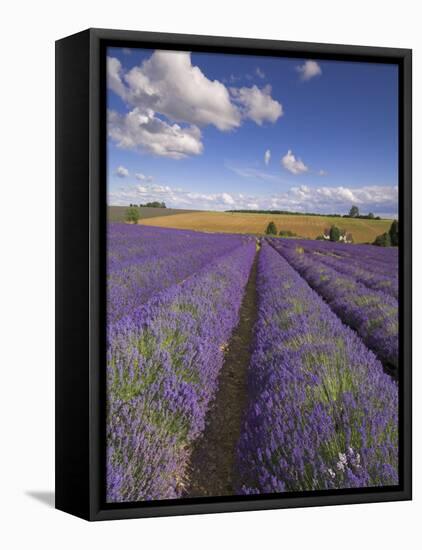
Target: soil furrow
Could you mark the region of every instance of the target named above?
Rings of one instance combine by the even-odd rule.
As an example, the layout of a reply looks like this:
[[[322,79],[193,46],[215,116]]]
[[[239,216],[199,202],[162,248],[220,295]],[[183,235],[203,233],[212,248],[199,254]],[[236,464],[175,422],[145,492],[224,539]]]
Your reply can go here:
[[[188,484],[185,497],[199,497],[231,495],[235,494],[235,474],[234,470],[236,446],[240,435],[242,417],[247,401],[247,371],[249,367],[251,354],[251,343],[253,339],[253,329],[257,314],[257,296],[256,285],[258,252],[252,266],[239,314],[239,322],[230,340],[221,372],[219,376],[219,385],[215,399],[210,409],[204,434],[195,444],[191,457]]]

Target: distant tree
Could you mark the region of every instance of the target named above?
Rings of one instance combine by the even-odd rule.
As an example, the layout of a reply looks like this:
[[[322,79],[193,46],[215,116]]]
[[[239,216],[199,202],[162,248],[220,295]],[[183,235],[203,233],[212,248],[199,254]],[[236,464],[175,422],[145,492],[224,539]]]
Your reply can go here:
[[[341,232],[339,228],[337,226],[333,225],[332,225],[330,229],[330,235],[329,233],[330,239],[330,241],[334,242],[338,242],[340,238],[341,234]]]
[[[166,208],[166,206],[164,202],[154,201],[150,202],[149,202],[144,205],[145,207],[158,208]]]
[[[359,217],[359,208],[357,206],[353,205],[350,210],[349,213],[349,217],[354,218]]]
[[[391,226],[389,230],[389,234],[392,246],[399,246],[399,242],[398,221],[394,220],[391,225]]]
[[[386,232],[382,234],[378,236],[377,236],[373,243],[374,245],[378,246],[387,247],[391,246],[391,241],[390,234]]]
[[[376,216],[375,219],[377,220],[381,220],[381,217],[380,216]]]
[[[270,235],[277,235],[277,228],[274,222],[272,220],[267,226],[266,231],[265,229],[265,234]]]
[[[369,212],[368,215],[368,219],[374,219],[375,217],[373,213],[371,212]]]
[[[294,237],[298,235],[290,230],[280,230],[279,235],[279,236],[284,237]]]
[[[130,223],[136,224],[138,221],[140,217],[138,208],[134,206],[130,206],[130,207],[126,209],[125,216],[125,220]]]

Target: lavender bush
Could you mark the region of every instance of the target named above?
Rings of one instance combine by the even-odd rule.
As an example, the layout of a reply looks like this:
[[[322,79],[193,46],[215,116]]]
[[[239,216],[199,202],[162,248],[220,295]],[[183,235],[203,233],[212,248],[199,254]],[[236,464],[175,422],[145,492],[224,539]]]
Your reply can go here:
[[[107,406],[107,501],[114,502],[175,498],[183,493],[186,467],[192,443],[203,432],[206,413],[216,390],[217,378],[223,362],[224,347],[238,321],[238,312],[255,252],[254,239],[237,238],[237,248],[222,255],[218,243],[218,236],[213,236],[213,243],[221,255],[180,283],[167,288],[145,303],[134,307],[131,313],[108,325]],[[234,239],[221,238],[232,249]],[[184,254],[179,260],[182,265],[187,260]]]
[[[288,243],[287,246],[302,247],[305,253],[314,254],[317,260],[333,268],[339,272],[351,276],[357,281],[372,289],[382,291],[398,299],[398,275],[397,252],[395,248],[387,249],[388,253],[381,259],[380,255],[372,252],[372,250],[379,250],[379,247],[369,247],[366,245],[353,245],[353,246],[336,243],[305,240],[298,240],[293,243]]]
[[[108,232],[108,246],[107,313],[109,323],[115,322],[125,316],[130,317],[135,309],[155,294],[181,281],[222,255],[237,248],[247,237],[232,235],[223,235],[207,234],[190,231],[156,228],[144,226],[123,224],[110,224]]]
[[[304,240],[300,240],[300,244],[307,250],[328,254],[336,258],[345,259],[350,266],[355,266],[380,275],[397,278],[398,274],[398,247],[379,247],[362,244],[353,245],[335,242]]]
[[[344,258],[318,253],[317,260],[343,274],[351,277],[368,288],[386,293],[397,300],[398,298],[398,277],[390,276],[382,274],[371,268],[372,263],[368,260],[365,267],[363,267],[357,263]]]
[[[392,369],[398,369],[398,304],[396,299],[384,292],[373,290],[360,283],[354,278],[338,271],[319,261],[316,255],[306,254],[300,242],[289,243],[279,240],[272,240],[271,244],[302,276],[325,300],[342,321],[357,331],[367,346],[376,353],[381,360]]]
[[[249,371],[249,403],[238,447],[239,492],[247,494],[357,487],[394,485],[398,483],[398,395],[396,383],[384,372],[381,364],[352,330],[342,324],[326,303],[313,291],[299,275],[273,248],[264,242],[258,264],[259,315],[255,330],[255,347]]]

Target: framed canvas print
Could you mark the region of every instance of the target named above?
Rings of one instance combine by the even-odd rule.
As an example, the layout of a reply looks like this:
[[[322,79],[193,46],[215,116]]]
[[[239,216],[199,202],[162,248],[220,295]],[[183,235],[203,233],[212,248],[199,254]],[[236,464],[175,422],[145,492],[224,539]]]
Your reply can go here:
[[[56,507],[90,520],[403,500],[411,499],[411,50],[91,29],[56,42],[56,305]]]

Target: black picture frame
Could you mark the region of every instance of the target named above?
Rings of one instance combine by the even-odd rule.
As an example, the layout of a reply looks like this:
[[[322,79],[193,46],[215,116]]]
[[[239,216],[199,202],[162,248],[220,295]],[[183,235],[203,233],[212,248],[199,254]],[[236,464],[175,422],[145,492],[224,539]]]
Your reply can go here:
[[[412,281],[411,277],[412,223],[411,183],[412,169],[412,51],[407,49],[339,45],[100,29],[89,29],[56,42],[56,508],[88,520],[101,520],[330,505],[407,500],[412,499],[412,396],[411,385]],[[116,46],[295,57],[398,64],[399,72],[399,149],[400,286],[399,315],[401,364],[399,385],[400,401],[399,429],[400,447],[400,486],[393,490],[388,488],[315,492],[310,493],[237,497],[187,499],[144,503],[106,504],[104,496],[105,415],[105,227],[106,219],[105,184],[105,47]]]

